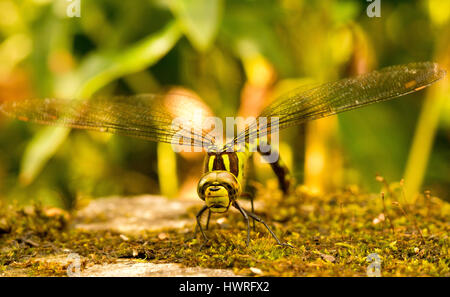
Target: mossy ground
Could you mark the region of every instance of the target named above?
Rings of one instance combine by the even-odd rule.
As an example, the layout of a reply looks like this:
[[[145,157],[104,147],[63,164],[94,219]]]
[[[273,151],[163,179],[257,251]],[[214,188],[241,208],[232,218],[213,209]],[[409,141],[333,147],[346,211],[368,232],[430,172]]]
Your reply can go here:
[[[71,220],[64,214],[36,206],[23,208],[3,206],[0,215],[0,275],[65,276],[68,264],[41,262],[37,258],[50,255],[59,255],[70,252],[77,253],[83,257],[82,268],[97,264],[110,263],[122,258],[133,258],[156,263],[180,263],[186,266],[232,269],[238,275],[291,276],[366,276],[366,270],[369,264],[367,256],[372,253],[377,253],[381,259],[381,276],[450,276],[449,237],[450,204],[428,194],[420,196],[414,204],[407,204],[402,196],[401,186],[395,184],[384,190],[389,194],[383,200],[380,194],[365,194],[351,188],[329,195],[312,195],[299,186],[291,196],[283,198],[278,190],[272,187],[267,188],[257,198],[265,202],[265,211],[258,213],[273,229],[282,240],[291,243],[295,248],[278,246],[261,224],[257,224],[256,232],[252,230],[250,247],[245,246],[246,226],[239,212],[228,213],[217,223],[217,217],[212,217],[210,229],[207,233],[211,240],[200,249],[202,242],[200,234],[194,240],[189,240],[194,233],[185,229],[167,229],[124,236],[110,231],[82,231],[71,228]],[[189,216],[193,218],[197,209],[189,209]]]

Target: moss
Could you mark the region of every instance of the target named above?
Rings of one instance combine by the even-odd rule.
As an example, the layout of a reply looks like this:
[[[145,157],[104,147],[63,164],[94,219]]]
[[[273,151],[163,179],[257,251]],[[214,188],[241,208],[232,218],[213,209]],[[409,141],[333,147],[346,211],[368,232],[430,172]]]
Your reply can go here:
[[[70,263],[37,261],[39,257],[59,255],[71,252],[78,253],[83,259],[83,267],[95,264],[110,263],[122,258],[130,258],[157,263],[180,263],[186,266],[232,269],[235,273],[243,275],[254,275],[279,276],[365,276],[368,265],[367,256],[376,252],[381,258],[381,272],[383,276],[450,276],[449,239],[449,226],[450,204],[428,194],[419,197],[414,205],[407,205],[402,198],[402,190],[394,185],[389,188],[389,196],[382,199],[381,195],[361,193],[354,187],[327,195],[317,196],[311,194],[303,187],[298,187],[290,197],[282,198],[275,188],[267,188],[257,198],[264,201],[267,207],[259,215],[265,219],[281,239],[292,244],[294,248],[278,246],[261,224],[257,224],[256,232],[252,230],[250,247],[245,246],[246,226],[240,214],[236,212],[229,213],[218,225],[214,216],[207,233],[211,240],[203,246],[201,236],[190,240],[193,234],[185,229],[167,229],[124,236],[116,232],[104,231],[83,231],[70,228],[71,220],[69,214],[36,206],[21,208],[14,206],[2,206],[0,216],[0,275],[66,275],[66,268]],[[193,219],[197,209],[193,208],[188,211]]]

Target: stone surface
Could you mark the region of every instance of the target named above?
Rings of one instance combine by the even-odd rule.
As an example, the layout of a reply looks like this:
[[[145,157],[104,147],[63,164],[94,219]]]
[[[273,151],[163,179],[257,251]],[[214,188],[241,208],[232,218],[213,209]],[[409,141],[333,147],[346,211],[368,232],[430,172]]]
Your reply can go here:
[[[112,230],[123,233],[129,233],[138,232],[144,230],[154,230],[168,227],[179,228],[193,224],[195,218],[190,218],[185,216],[187,209],[195,205],[201,205],[203,202],[198,199],[169,199],[161,196],[143,195],[145,196],[128,197],[130,198],[116,197],[102,198],[91,201],[89,205],[77,213],[75,228],[80,228],[86,230]]]
[[[32,259],[32,263],[53,263],[68,266],[67,271],[67,276],[74,277],[185,277],[232,277],[237,276],[231,270],[219,269],[212,269],[196,267],[184,267],[178,264],[168,263],[156,263],[144,262],[140,260],[130,259],[120,259],[113,263],[98,265],[99,264],[91,265],[83,269],[79,268],[82,261],[87,259],[71,253],[43,257],[39,257]],[[14,268],[0,273],[0,277],[11,276],[28,276],[27,270],[23,268]]]
[[[140,262],[137,260],[118,260],[116,263],[100,265],[96,265],[89,267],[81,272],[79,276],[106,277],[106,276],[113,277],[137,277],[141,276],[154,277],[176,277],[180,276],[201,277],[221,277],[236,276],[231,270],[202,268],[198,267],[183,267],[178,264],[158,264],[146,262]]]

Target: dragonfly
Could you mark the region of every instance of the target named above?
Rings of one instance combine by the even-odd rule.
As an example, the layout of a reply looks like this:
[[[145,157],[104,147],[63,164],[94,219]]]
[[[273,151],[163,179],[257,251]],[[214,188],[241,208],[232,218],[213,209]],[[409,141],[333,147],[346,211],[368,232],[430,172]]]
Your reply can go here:
[[[194,238],[199,228],[204,240],[209,241],[205,231],[208,227],[211,214],[227,212],[232,206],[241,213],[247,225],[246,245],[250,242],[250,221],[262,223],[279,245],[290,246],[279,239],[266,222],[255,214],[251,197],[251,212],[240,206],[239,198],[246,196],[246,170],[249,158],[256,150],[264,158],[268,156],[271,150],[252,149],[249,139],[256,139],[257,143],[262,144],[262,138],[267,140],[263,143],[270,147],[267,137],[283,129],[371,104],[388,100],[420,90],[438,81],[446,75],[446,71],[434,62],[418,62],[392,66],[357,76],[317,85],[310,88],[300,87],[276,99],[264,109],[256,119],[245,126],[236,136],[223,144],[217,134],[211,133],[212,125],[204,125],[204,120],[214,116],[208,106],[195,98],[181,94],[141,94],[129,96],[114,96],[110,98],[92,98],[87,100],[41,99],[11,100],[0,103],[0,110],[5,114],[22,121],[81,129],[92,130],[138,138],[175,145],[179,147],[193,147],[205,151],[204,172],[198,183],[197,192],[204,205],[197,214]],[[292,179],[286,165],[278,158],[270,163],[283,193],[288,194]],[[201,222],[202,215],[208,210],[208,218],[204,229]],[[271,122],[261,125],[260,119],[275,119],[276,125]],[[191,120],[183,125],[176,121],[181,118]]]

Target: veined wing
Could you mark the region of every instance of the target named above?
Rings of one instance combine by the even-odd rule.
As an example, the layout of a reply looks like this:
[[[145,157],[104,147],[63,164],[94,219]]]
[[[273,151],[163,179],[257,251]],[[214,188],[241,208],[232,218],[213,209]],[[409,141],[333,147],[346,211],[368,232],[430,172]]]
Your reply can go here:
[[[306,122],[364,106],[372,103],[384,101],[420,90],[444,77],[446,72],[435,63],[429,62],[421,62],[388,67],[352,78],[348,78],[323,84],[308,90],[294,90],[276,100],[261,112],[257,120],[252,123],[228,145],[243,143],[252,137],[256,138],[264,136],[285,128]],[[271,117],[278,117],[278,125],[270,125]],[[267,118],[267,125],[260,125],[259,117]]]
[[[203,119],[213,115],[207,106],[198,99],[181,94],[168,93],[167,95],[144,94],[131,96],[120,96],[109,98],[94,98],[87,100],[35,99],[5,101],[0,104],[0,110],[7,115],[25,121],[43,124],[99,131],[140,138],[148,140],[187,146],[203,147],[214,144],[214,139],[207,133],[210,131],[202,128]],[[177,125],[173,122],[177,118]]]

